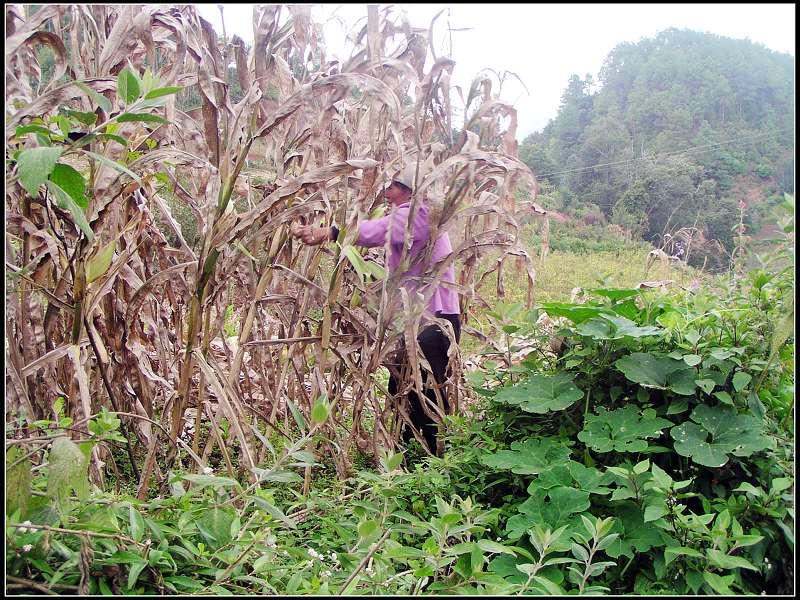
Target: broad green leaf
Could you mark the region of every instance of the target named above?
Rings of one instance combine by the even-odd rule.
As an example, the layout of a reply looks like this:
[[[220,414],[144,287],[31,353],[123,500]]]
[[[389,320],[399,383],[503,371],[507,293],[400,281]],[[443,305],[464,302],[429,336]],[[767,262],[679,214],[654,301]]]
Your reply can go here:
[[[577,324],[605,313],[610,315],[609,309],[584,305],[580,305],[564,303],[542,303],[540,308],[550,316],[559,317],[565,317]]]
[[[88,126],[93,126],[96,122],[97,118],[97,114],[93,112],[85,112],[77,111],[69,109],[65,109],[65,113],[70,116],[74,118],[81,123]]]
[[[759,571],[759,569],[742,557],[728,555],[716,549],[709,549],[706,554],[711,564],[724,569],[742,568],[755,571]]]
[[[401,465],[403,458],[403,453],[399,452],[388,456],[386,463],[389,470],[390,471],[397,469]]]
[[[651,468],[651,472],[655,486],[663,490],[666,490],[672,486],[673,480],[669,474],[658,466],[657,464],[653,463]]]
[[[303,481],[303,478],[293,471],[289,470],[265,470],[254,467],[252,470],[258,476],[260,481],[270,481],[278,483],[298,483]]]
[[[740,391],[752,380],[752,376],[748,373],[740,371],[737,371],[734,375],[732,380],[733,386],[736,392]]]
[[[776,495],[783,491],[791,488],[793,484],[793,480],[789,478],[776,478],[772,480],[770,491],[771,495]]]
[[[29,133],[39,133],[48,137],[49,137],[54,133],[45,126],[32,124],[28,125],[18,126],[15,130],[15,137],[21,137]]]
[[[645,508],[644,515],[644,521],[645,523],[656,520],[669,513],[665,505],[650,505]]]
[[[47,181],[49,176],[53,170],[62,152],[61,148],[47,147],[37,147],[23,150],[17,158],[19,180],[21,184],[31,196],[37,196],[39,186]]]
[[[707,394],[711,394],[716,385],[716,381],[709,379],[697,379],[693,382],[699,387]]]
[[[114,141],[118,143],[124,147],[128,147],[128,140],[120,136],[114,134],[106,133],[100,133],[99,136],[100,138]]]
[[[6,452],[6,476],[5,480],[6,498],[6,515],[12,515],[19,509],[21,517],[25,515],[31,496],[31,463],[29,458],[23,458],[25,454],[20,452],[18,446],[11,446]],[[15,465],[10,468],[7,465]],[[13,464],[19,460],[18,464]]]
[[[640,295],[640,290],[637,288],[596,288],[592,289],[586,289],[585,291],[616,301],[634,297]]]
[[[375,533],[378,529],[378,525],[377,521],[372,519],[361,522],[358,526],[357,531],[359,536],[363,538],[367,538]]]
[[[548,595],[559,596],[567,595],[566,594],[565,590],[556,583],[547,578],[540,575],[534,575],[533,578],[534,582],[535,582],[542,586],[542,587]]]
[[[152,99],[176,93],[184,89],[183,86],[168,86],[154,89],[149,92],[145,95],[145,99]]]
[[[72,126],[70,120],[66,117],[62,115],[58,115],[54,117],[54,119],[65,138],[71,131]]]
[[[733,406],[734,404],[733,400],[729,393],[725,391],[717,391],[719,392],[714,392],[714,396],[718,398],[721,402],[728,405]]]
[[[311,412],[311,419],[313,424],[317,424],[324,423],[328,417],[329,413],[329,406],[326,401],[327,400],[323,397],[319,399],[314,405]]]
[[[587,467],[579,462],[569,460],[565,462],[559,462],[546,469],[529,484],[528,489],[529,495],[536,488],[548,489],[565,486],[575,487],[593,494],[605,495],[610,494],[612,490],[606,486],[613,480],[610,476],[593,467]]]
[[[226,477],[220,477],[211,475],[195,474],[182,474],[181,478],[194,484],[199,489],[206,487],[222,487],[239,486],[238,482],[234,479]]]
[[[701,338],[699,333],[695,330],[688,330],[684,335],[684,337],[689,344],[694,345],[698,343]]]
[[[136,101],[141,95],[140,85],[138,77],[131,71],[129,67],[125,67],[120,72],[117,78],[117,96],[121,99],[128,105]]]
[[[133,505],[129,505],[129,530],[132,538],[137,541],[141,540],[144,532],[145,526],[144,520],[138,510]]]
[[[86,186],[86,182],[82,175],[71,166],[61,163],[57,163],[54,167],[49,179],[55,183],[65,191],[74,201],[80,208],[85,209],[88,207],[88,199],[85,194]]]
[[[254,504],[273,518],[283,523],[292,529],[297,529],[297,523],[292,519],[287,516],[277,507],[263,498],[256,496],[252,498]]]
[[[747,482],[743,482],[733,491],[743,491],[752,494],[757,497],[765,496],[765,492],[759,487],[756,487],[751,484]]]
[[[102,248],[92,259],[87,262],[86,273],[87,283],[91,283],[106,273],[111,264],[116,245],[116,241],[114,240]]]
[[[650,523],[645,523],[642,510],[636,505],[631,502],[622,502],[614,512],[615,520],[613,530],[621,535],[605,550],[607,555],[612,558],[617,558],[621,556],[633,557],[635,553],[644,553],[655,547],[665,546],[667,537],[662,530]]]
[[[554,375],[535,375],[521,384],[501,388],[495,397],[496,402],[519,406],[523,411],[537,414],[542,414],[567,408],[583,397],[584,393],[573,383],[573,376],[565,373],[561,373]]]
[[[286,402],[295,421],[298,427],[301,432],[306,432],[306,423],[304,418],[302,414],[293,401],[287,397]]]
[[[148,566],[148,562],[144,560],[139,561],[131,566],[128,573],[127,584],[127,588],[128,590],[132,589],[138,578],[141,572],[144,568]]]
[[[211,548],[216,549],[228,544],[231,540],[230,531],[236,513],[232,507],[221,507],[215,506],[203,512],[199,519],[195,519],[195,524]]]
[[[165,584],[170,584],[176,591],[180,592],[181,590],[196,591],[204,589],[206,586],[199,581],[183,575],[173,575],[164,577]]]
[[[709,433],[697,424],[690,422],[686,422],[672,429],[671,434],[675,442],[674,447],[676,452],[683,456],[690,456],[695,463],[711,467],[722,467],[728,460],[728,453],[732,449],[722,444],[714,444],[707,441]]]
[[[516,554],[512,548],[488,539],[481,539],[476,542],[478,547],[485,552],[499,554],[503,553],[506,554]]]
[[[162,116],[149,113],[122,113],[117,118],[117,122],[123,123],[128,122],[147,122],[163,124],[168,122],[168,120]]]
[[[718,529],[722,531],[726,531],[730,525],[731,521],[731,516],[729,510],[725,509],[717,515],[714,525],[714,529]]]
[[[290,456],[303,466],[315,466],[319,464],[316,461],[316,456],[311,452],[303,450],[296,450],[291,452]]]
[[[576,332],[582,335],[598,339],[616,340],[631,337],[637,338],[646,336],[657,335],[664,331],[656,326],[649,326],[639,327],[631,320],[621,316],[612,314],[602,314],[597,317],[593,318],[581,323],[576,326]]]
[[[677,398],[671,402],[666,412],[667,415],[678,414],[685,412],[689,408],[687,399],[682,398]]]
[[[694,570],[690,570],[685,573],[685,578],[687,583],[694,594],[698,594],[698,593],[702,586],[704,581],[702,573],[698,571]]]
[[[384,269],[374,263],[365,260],[354,246],[350,245],[345,245],[342,249],[342,255],[346,257],[356,271],[363,280],[366,280],[368,276],[372,276],[378,279],[382,279],[385,274]]]
[[[88,476],[88,458],[80,448],[71,440],[63,435],[53,440],[48,459],[48,482],[47,494],[63,512],[68,506],[70,492],[74,490],[79,499],[84,499],[89,495]]]
[[[697,550],[692,548],[686,547],[671,546],[664,549],[664,561],[667,566],[679,556],[686,556],[698,558],[704,558],[703,554]]]
[[[589,562],[589,555],[588,550],[581,545],[574,542],[571,546],[571,551],[573,555],[581,562],[585,563]]]
[[[518,474],[537,474],[557,463],[566,463],[569,458],[570,450],[560,438],[543,438],[541,439],[528,439],[523,442],[519,441],[513,442],[509,450],[501,450],[494,453],[481,456],[480,462],[485,465],[496,469],[509,470]]]
[[[578,433],[578,439],[585,443],[594,450],[600,452],[640,452],[646,449],[648,445],[646,439],[660,435],[662,430],[673,426],[672,422],[656,416],[655,410],[649,408],[641,411],[635,406],[629,405],[613,411],[608,411],[603,407],[598,407],[597,414],[587,414],[584,423],[584,429]]]
[[[700,355],[694,354],[685,354],[682,358],[685,363],[689,366],[695,366],[700,363],[702,359]]]
[[[712,348],[709,352],[712,357],[720,361],[723,361],[735,355],[735,352],[729,349],[720,348]]]
[[[690,383],[691,391],[687,391],[685,378],[690,376],[694,380],[694,370],[687,366],[684,362],[667,357],[658,357],[648,353],[640,353],[636,352],[615,361],[615,366],[631,381],[640,385],[660,389],[675,388],[672,390],[684,395],[693,393],[694,385]]]
[[[94,90],[84,82],[76,81],[75,84],[81,89],[108,115],[111,113],[112,105],[108,98]]]
[[[506,529],[509,539],[518,539],[535,525],[544,525],[552,530],[567,525],[569,532],[581,531],[585,528],[577,515],[589,509],[590,504],[588,492],[570,487],[560,487],[548,490],[538,489],[524,502],[517,507],[520,514],[510,517],[506,525]],[[560,535],[560,540],[553,545],[554,548],[561,548],[563,552],[570,548],[571,543],[569,534]]]
[[[692,422],[686,422],[672,429],[671,435],[675,441],[674,448],[679,455],[691,457],[694,462],[709,467],[721,467],[728,461],[729,455],[748,456],[758,451],[775,447],[775,440],[762,434],[763,421],[754,417],[738,415],[734,409],[729,407],[712,407],[705,405],[698,405],[691,414]]]

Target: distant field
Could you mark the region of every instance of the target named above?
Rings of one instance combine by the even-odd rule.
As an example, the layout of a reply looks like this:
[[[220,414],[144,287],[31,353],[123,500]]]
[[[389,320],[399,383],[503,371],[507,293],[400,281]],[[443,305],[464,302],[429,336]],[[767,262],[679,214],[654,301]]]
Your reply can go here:
[[[551,251],[543,261],[534,260],[536,278],[533,293],[533,304],[555,301],[569,302],[574,288],[613,287],[637,287],[642,281],[674,280],[669,289],[688,286],[694,278],[704,279],[710,276],[692,268],[681,270],[657,261],[646,271],[648,250],[639,243],[616,251],[606,251],[582,253],[559,251]],[[491,306],[499,300],[507,303],[518,302],[525,303],[527,291],[527,277],[524,270],[517,267],[516,258],[510,257],[503,266],[505,293],[504,298],[498,298],[496,291],[496,274],[490,275],[479,288],[479,292]],[[478,343],[470,335],[465,335],[461,343],[461,350],[466,356],[478,350]],[[478,320],[468,323],[474,327],[484,330],[485,323],[481,316],[486,310],[473,303],[471,310]],[[537,251],[530,247],[529,252],[535,257]],[[493,264],[491,257],[484,264]]]

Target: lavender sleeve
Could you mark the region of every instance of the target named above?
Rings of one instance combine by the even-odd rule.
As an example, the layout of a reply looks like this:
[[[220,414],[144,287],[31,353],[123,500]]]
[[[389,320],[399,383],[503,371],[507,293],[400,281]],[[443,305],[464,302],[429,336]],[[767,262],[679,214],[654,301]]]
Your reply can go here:
[[[386,237],[389,230],[390,216],[386,216],[378,219],[366,220],[358,222],[358,237],[356,243],[358,245],[369,247],[383,246],[386,240]]]
[[[390,215],[377,219],[361,221],[358,225],[358,238],[356,244],[371,247],[382,246],[386,242],[387,234],[393,244],[403,244],[410,208],[407,204],[392,211]],[[429,238],[428,225],[428,208],[422,205],[415,217],[412,227],[412,239],[414,243],[424,243]]]

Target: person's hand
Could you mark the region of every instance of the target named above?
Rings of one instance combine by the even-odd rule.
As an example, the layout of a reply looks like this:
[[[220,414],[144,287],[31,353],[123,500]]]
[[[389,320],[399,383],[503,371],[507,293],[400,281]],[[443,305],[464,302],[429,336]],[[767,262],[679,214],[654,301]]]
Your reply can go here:
[[[298,223],[293,223],[290,229],[290,232],[292,236],[299,239],[304,243],[308,245],[318,245],[330,239],[330,227],[319,227],[312,225],[301,225]]]

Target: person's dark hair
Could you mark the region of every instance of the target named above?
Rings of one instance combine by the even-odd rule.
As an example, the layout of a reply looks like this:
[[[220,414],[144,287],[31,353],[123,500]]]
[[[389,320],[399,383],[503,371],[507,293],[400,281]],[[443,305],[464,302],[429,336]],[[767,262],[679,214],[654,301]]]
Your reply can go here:
[[[398,186],[404,190],[410,193],[412,193],[412,189],[406,185],[396,180],[393,180],[393,184]]]

